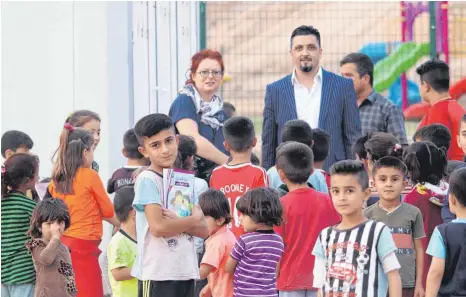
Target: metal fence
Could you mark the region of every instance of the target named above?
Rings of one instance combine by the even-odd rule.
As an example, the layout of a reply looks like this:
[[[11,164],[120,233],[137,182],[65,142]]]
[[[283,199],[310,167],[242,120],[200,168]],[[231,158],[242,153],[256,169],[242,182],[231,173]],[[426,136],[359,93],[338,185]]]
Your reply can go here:
[[[205,30],[206,28],[206,47],[221,51],[224,57],[226,71],[233,79],[222,88],[222,94],[226,101],[233,103],[237,107],[238,114],[247,116],[254,119],[258,135],[261,129],[263,104],[266,85],[290,73],[293,67],[289,53],[289,37],[294,28],[303,24],[313,25],[321,31],[323,54],[322,66],[328,70],[339,73],[339,62],[347,53],[359,51],[365,44],[373,42],[395,42],[401,40],[401,15],[400,2],[258,2],[234,2],[206,2]],[[452,68],[452,79],[456,80],[466,75],[466,2],[449,2],[449,15],[450,64]],[[413,41],[417,43],[429,42],[429,14],[422,14],[415,20]],[[409,79],[419,83],[413,66],[407,74]],[[427,57],[420,60],[418,64],[426,61]]]

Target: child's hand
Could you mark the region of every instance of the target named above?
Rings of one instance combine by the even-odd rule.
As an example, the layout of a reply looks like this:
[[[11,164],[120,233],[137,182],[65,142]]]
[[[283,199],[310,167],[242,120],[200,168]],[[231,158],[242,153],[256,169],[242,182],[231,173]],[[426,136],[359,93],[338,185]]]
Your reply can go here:
[[[168,209],[162,208],[163,218],[166,219],[176,219],[178,218],[177,214]]]
[[[199,297],[211,297],[212,295],[212,293],[208,284],[207,285],[203,287],[203,288],[200,292],[200,293]]]
[[[421,286],[423,285],[418,285],[420,286],[416,286],[415,289],[414,293],[414,297],[425,297],[425,291],[423,287]]]
[[[50,230],[51,232],[52,238],[55,238],[60,240],[61,237],[64,232],[64,223],[53,222],[50,226]]]

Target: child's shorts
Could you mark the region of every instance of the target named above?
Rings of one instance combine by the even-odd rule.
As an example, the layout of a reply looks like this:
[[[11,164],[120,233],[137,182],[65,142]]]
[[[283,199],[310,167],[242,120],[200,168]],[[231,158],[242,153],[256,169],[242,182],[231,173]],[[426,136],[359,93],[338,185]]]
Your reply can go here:
[[[138,297],[168,297],[166,296],[175,297],[194,297],[195,280],[188,280],[186,281],[138,281]]]
[[[33,284],[8,285],[7,285],[1,284],[1,296],[4,297],[33,297],[34,295],[34,291],[35,285]]]

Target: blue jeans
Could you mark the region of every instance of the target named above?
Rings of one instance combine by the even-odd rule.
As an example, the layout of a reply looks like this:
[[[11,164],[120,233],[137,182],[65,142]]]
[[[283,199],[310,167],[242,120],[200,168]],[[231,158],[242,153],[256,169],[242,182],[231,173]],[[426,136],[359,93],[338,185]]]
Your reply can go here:
[[[27,284],[11,285],[7,285],[1,284],[1,296],[4,297],[34,297],[34,290],[35,284]]]

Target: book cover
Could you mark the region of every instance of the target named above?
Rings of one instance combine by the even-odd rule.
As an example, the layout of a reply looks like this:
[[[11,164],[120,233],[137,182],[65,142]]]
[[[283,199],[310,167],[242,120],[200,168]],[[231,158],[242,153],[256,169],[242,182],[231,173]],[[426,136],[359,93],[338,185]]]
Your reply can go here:
[[[194,205],[194,185],[195,177],[194,172],[175,169],[164,169],[163,175],[164,203],[165,208],[175,213],[180,217],[191,216]]]

